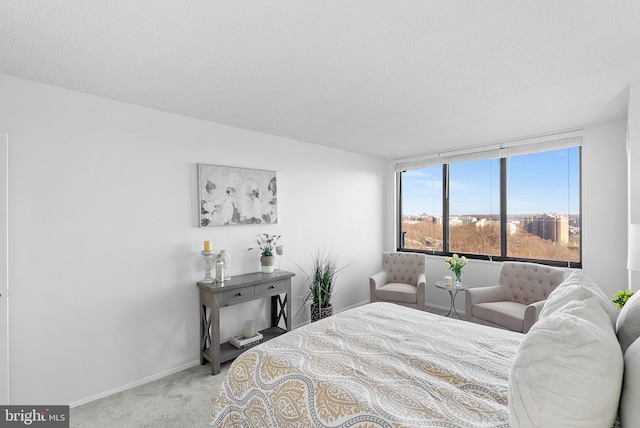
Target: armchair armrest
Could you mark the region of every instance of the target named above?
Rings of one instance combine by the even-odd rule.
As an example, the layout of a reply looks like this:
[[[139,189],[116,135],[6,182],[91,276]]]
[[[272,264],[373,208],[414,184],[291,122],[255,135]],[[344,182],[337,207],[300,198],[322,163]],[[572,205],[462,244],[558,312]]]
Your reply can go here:
[[[483,303],[501,301],[505,300],[504,292],[502,286],[498,285],[493,286],[465,289],[465,311],[468,321],[472,316],[472,306],[479,303]]]
[[[388,274],[385,270],[377,273],[369,278],[370,290],[371,300],[375,295],[376,289],[386,284],[388,279]]]
[[[502,301],[506,300],[503,289],[499,284],[494,286],[472,288],[465,290],[465,296],[466,300],[472,304]]]
[[[423,311],[426,306],[426,275],[423,273],[421,273],[418,278],[417,288],[416,293],[417,291],[417,301],[418,307]]]
[[[426,275],[423,273],[421,273],[418,278],[418,280],[417,285],[418,289],[427,287],[426,286]]]
[[[523,333],[526,334],[533,325],[538,319],[546,300],[539,301],[528,305],[525,310],[523,324]]]

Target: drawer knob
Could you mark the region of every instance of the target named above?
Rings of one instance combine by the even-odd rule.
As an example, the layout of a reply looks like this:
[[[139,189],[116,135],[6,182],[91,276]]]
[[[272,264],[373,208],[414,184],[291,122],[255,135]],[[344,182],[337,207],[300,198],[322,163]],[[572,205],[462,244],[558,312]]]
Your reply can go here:
[[[241,291],[240,293],[238,293],[237,292],[236,297],[242,296],[242,295]]]
[[[273,289],[276,287],[273,285],[272,285],[268,288]]]

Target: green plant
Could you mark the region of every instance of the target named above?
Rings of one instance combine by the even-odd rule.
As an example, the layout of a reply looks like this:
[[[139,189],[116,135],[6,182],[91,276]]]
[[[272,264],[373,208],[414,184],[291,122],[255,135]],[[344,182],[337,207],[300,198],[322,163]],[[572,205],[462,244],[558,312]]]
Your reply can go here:
[[[615,302],[615,307],[618,309],[622,309],[625,304],[630,297],[634,294],[634,292],[628,289],[618,291],[614,294],[613,295],[611,300],[614,304]]]
[[[258,247],[261,251],[261,255],[266,257],[273,256],[273,252],[276,245],[281,236],[280,235],[259,234],[257,241]],[[253,251],[254,247],[247,249]]]
[[[326,308],[330,306],[335,286],[336,278],[350,263],[344,266],[340,266],[339,257],[334,255],[330,252],[317,250],[313,254],[311,268],[306,273],[303,269],[303,274],[309,287],[309,291],[305,297],[304,302],[310,302],[320,308]]]

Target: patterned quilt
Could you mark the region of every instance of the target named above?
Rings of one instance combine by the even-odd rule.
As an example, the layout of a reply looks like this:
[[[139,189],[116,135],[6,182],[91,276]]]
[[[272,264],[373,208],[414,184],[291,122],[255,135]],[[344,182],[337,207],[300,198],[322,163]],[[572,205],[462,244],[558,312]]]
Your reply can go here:
[[[524,335],[448,318],[387,303],[373,303],[343,312],[295,330],[250,349],[232,363],[215,403],[211,425],[217,427],[409,427],[508,427],[508,376],[512,360]]]

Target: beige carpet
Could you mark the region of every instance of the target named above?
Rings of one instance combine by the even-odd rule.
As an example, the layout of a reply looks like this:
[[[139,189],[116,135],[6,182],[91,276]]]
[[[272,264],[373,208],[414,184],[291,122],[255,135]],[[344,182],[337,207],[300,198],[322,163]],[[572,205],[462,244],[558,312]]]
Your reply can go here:
[[[176,428],[208,427],[215,398],[231,363],[231,361],[221,365],[221,373],[215,376],[210,374],[210,365],[197,366],[152,382],[70,409],[70,428],[134,428],[147,427]],[[440,308],[427,307],[427,311],[443,315],[447,311]]]
[[[222,365],[220,374],[212,376],[210,372],[210,365],[197,366],[152,382],[70,409],[70,428],[128,428],[151,427],[174,428],[208,427],[215,398],[231,362]]]

